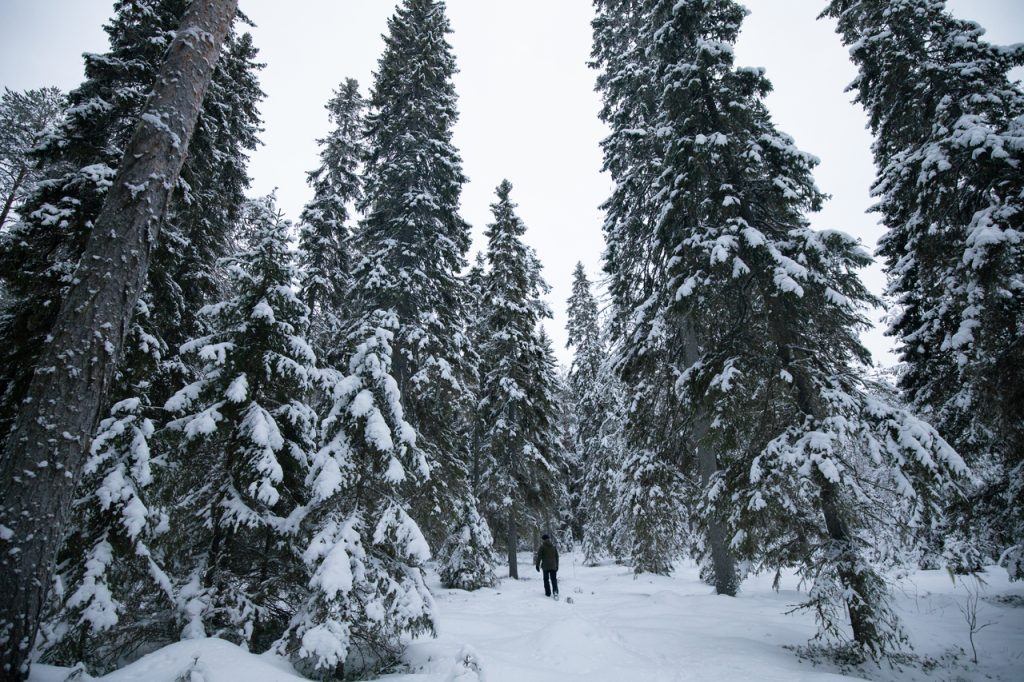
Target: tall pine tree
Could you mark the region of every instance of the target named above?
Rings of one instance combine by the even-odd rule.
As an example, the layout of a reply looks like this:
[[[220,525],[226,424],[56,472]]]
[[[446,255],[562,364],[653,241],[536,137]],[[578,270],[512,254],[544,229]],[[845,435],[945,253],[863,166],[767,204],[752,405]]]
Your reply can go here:
[[[769,566],[795,565],[815,582],[806,606],[816,611],[823,635],[841,637],[843,611],[850,617],[857,653],[882,656],[903,638],[881,574],[865,553],[873,531],[872,509],[883,504],[894,509],[892,530],[916,523],[951,490],[951,479],[965,470],[959,457],[928,425],[873,395],[857,365],[867,357],[855,334],[865,322],[861,308],[872,301],[855,273],[870,259],[846,234],[810,230],[804,215],[823,201],[810,176],[815,161],[773,126],[762,99],[771,87],[761,69],[734,68],[732,48],[746,11],[732,0],[651,0],[643,45],[659,86],[658,117],[653,127],[665,141],[658,169],[647,280],[635,283],[647,298],[623,314],[620,369],[632,394],[630,419],[644,428],[640,451],[668,470],[658,486],[669,483],[669,473],[682,470],[701,492],[694,505],[715,567],[719,592],[737,577],[722,574],[723,551]]]
[[[86,81],[69,95],[69,111],[36,153],[41,172],[47,176],[26,198],[19,221],[0,242],[0,269],[10,300],[0,319],[3,359],[0,375],[0,432],[5,434],[34,370],[37,357],[73,275],[86,240],[167,49],[188,3],[183,0],[118,1],[106,30],[112,47],[107,53],[85,55]],[[153,262],[143,303],[149,310],[146,334],[174,348],[196,330],[190,317],[220,286],[212,272],[217,258],[225,256],[248,182],[246,152],[258,145],[259,118],[255,108],[262,94],[256,81],[255,50],[248,35],[230,35],[225,45],[203,105],[182,173],[173,194]],[[127,396],[116,396],[111,405]]]
[[[76,483],[86,464],[89,437],[98,424],[137,304],[144,291],[152,253],[196,127],[204,97],[237,13],[237,0],[216,0],[188,6],[160,65],[159,72],[132,133],[91,232],[39,354],[41,366],[31,376],[5,444],[3,487],[6,507],[2,509],[5,540],[12,546],[0,563],[0,592],[4,593],[0,630],[4,630],[3,667],[12,679],[28,675],[27,655],[36,638],[40,616],[56,571],[55,556],[66,531]],[[32,485],[25,485],[22,476],[34,464],[57,472],[55,476],[32,475]],[[64,433],[64,438],[54,439],[53,433]]]
[[[383,315],[398,321],[394,330],[392,372],[399,386],[405,417],[418,433],[417,443],[433,470],[428,482],[418,488],[414,514],[436,547],[444,538],[458,502],[466,497],[466,461],[463,412],[467,406],[473,369],[466,336],[466,291],[461,277],[470,240],[468,224],[457,213],[464,177],[460,157],[451,140],[457,113],[453,78],[457,66],[446,36],[451,31],[443,2],[436,0],[404,0],[389,20],[384,52],[379,61],[367,116],[363,211],[365,216],[354,243],[362,258],[353,271],[353,347],[364,342],[362,331],[375,326],[370,322]]]
[[[318,354],[325,363],[337,360],[342,323],[346,319],[353,257],[351,253],[349,216],[351,207],[359,203],[362,197],[362,183],[358,173],[365,151],[363,144],[363,112],[365,105],[356,80],[350,78],[345,80],[326,106],[333,128],[326,138],[321,139],[320,166],[308,174],[308,183],[313,187],[314,197],[305,207],[300,217],[300,255],[302,288],[301,297],[311,311],[311,336],[316,342]]]
[[[300,601],[304,593],[305,573],[296,543],[305,509],[305,485],[315,451],[317,415],[307,402],[317,374],[316,358],[304,336],[309,311],[293,292],[297,274],[289,244],[291,227],[267,198],[252,202],[246,218],[252,238],[252,247],[223,261],[235,291],[230,298],[203,308],[211,333],[187,342],[181,351],[201,362],[200,378],[179,390],[165,405],[170,412],[181,415],[168,426],[181,435],[181,445],[167,474],[168,508],[172,510],[167,539],[174,575],[178,577],[186,636],[215,635],[264,651],[285,630],[290,615],[281,605]]]
[[[585,423],[579,422],[579,428],[586,428],[577,438],[577,447],[582,447],[578,487],[580,494],[580,514],[582,549],[586,562],[594,564],[601,558],[611,557],[624,562],[635,554],[636,525],[632,508],[627,508],[628,500],[637,496],[628,489],[633,479],[628,477],[625,468],[631,453],[626,436],[627,401],[625,388],[608,358],[601,366],[593,387],[595,399],[587,401],[595,411]],[[647,562],[634,562],[634,569],[640,568]]]
[[[520,529],[526,525],[543,526],[557,515],[556,442],[552,427],[555,414],[553,402],[553,367],[549,367],[548,349],[539,336],[539,322],[550,314],[539,296],[548,289],[540,275],[540,265],[532,250],[522,240],[526,227],[516,214],[510,196],[512,185],[506,180],[497,187],[497,201],[490,207],[495,220],[487,227],[487,269],[484,291],[485,327],[487,339],[481,347],[480,399],[477,418],[482,426],[480,447],[486,460],[481,493],[494,527],[504,528],[511,577],[518,578],[516,555]]]
[[[465,279],[468,297],[467,316],[467,338],[471,348],[480,348],[487,338],[487,313],[485,297],[486,287],[486,260],[483,252],[477,251],[473,264],[467,273]],[[469,489],[471,494],[478,499],[480,495],[480,485],[482,473],[485,466],[485,458],[480,446],[483,436],[481,429],[482,425],[475,416],[475,409],[467,410],[468,423],[466,437],[468,444],[469,457],[468,461]],[[480,387],[480,376],[478,370],[472,377],[471,391],[474,396],[479,395]]]
[[[255,49],[249,35],[229,34],[204,101],[180,179],[171,200],[149,270],[147,286],[136,308],[108,401],[111,406],[93,442],[59,560],[64,593],[53,596],[43,645],[50,660],[86,660],[101,667],[150,640],[169,641],[176,637],[178,628],[173,580],[163,570],[163,547],[152,540],[167,528],[165,486],[153,484],[162,476],[151,464],[151,436],[166,418],[161,407],[180,383],[194,379],[193,370],[175,351],[188,335],[204,330],[196,311],[226,290],[225,276],[217,273],[216,260],[228,253],[249,182],[246,152],[258,145],[259,119],[256,106],[262,95],[256,77]],[[71,96],[78,105],[39,152],[45,167],[62,170],[100,153],[93,143],[108,133],[107,145],[117,145],[124,135],[133,107],[139,107],[188,3],[165,0],[147,3],[120,3],[108,28],[113,51],[106,55],[86,55],[88,81]],[[47,225],[36,213],[17,227],[34,240],[48,239],[70,250],[71,228],[81,219],[87,227],[91,208],[76,198],[81,186],[42,187],[33,202],[63,191],[64,221]],[[41,287],[22,298],[22,306],[61,292]],[[118,114],[96,120],[86,116],[90,110]],[[20,276],[44,277],[46,273],[21,271]],[[94,561],[97,552],[107,557],[105,562]],[[107,149],[112,164],[117,149]],[[69,618],[78,622],[68,630]],[[56,177],[66,181],[73,173]]]
[[[597,90],[603,95],[600,117],[610,129],[610,134],[601,142],[604,158],[603,169],[616,181],[612,193],[602,206],[605,212],[603,228],[606,245],[603,268],[608,275],[608,293],[617,312],[611,319],[613,335],[617,337],[621,332],[618,328],[628,317],[628,313],[645,300],[651,281],[650,267],[653,235],[655,178],[664,143],[653,126],[657,111],[658,95],[644,37],[650,35],[646,28],[650,8],[647,0],[595,0],[591,67],[598,69]]]
[[[616,357],[615,370],[632,390],[627,392],[627,440],[620,452],[625,469],[619,483],[624,494],[636,500],[626,515],[616,514],[616,545],[629,547],[636,570],[669,571],[673,557],[662,552],[675,552],[683,545],[683,532],[677,521],[684,516],[678,471],[691,465],[676,444],[685,430],[679,411],[672,409],[675,378],[671,363],[653,353],[638,353],[633,337],[638,314],[649,312],[657,297],[665,257],[656,230],[660,197],[658,180],[668,138],[658,124],[664,97],[658,85],[657,63],[653,59],[656,4],[648,0],[605,0],[597,3],[594,31],[593,66],[601,70],[597,84],[603,98],[602,116],[612,132],[602,143],[605,167],[617,184],[604,206],[605,262],[613,308],[611,328]],[[735,594],[735,571],[721,519],[711,518],[709,525],[709,541],[715,561],[716,585],[720,593]],[[695,448],[706,477],[717,471],[715,453],[706,445],[698,448],[693,441],[686,447]],[[683,334],[670,353],[693,352],[693,330],[688,324],[674,330]],[[673,538],[655,538],[630,525],[641,522],[644,529],[676,530]],[[701,415],[704,424],[711,418]]]
[[[992,557],[1001,555],[1013,579],[1024,579],[1024,280],[1024,175],[1020,172],[1024,157],[1024,92],[1010,79],[1009,70],[1024,64],[1024,46],[1001,47],[985,42],[981,26],[952,17],[942,0],[832,0],[823,14],[839,19],[837,28],[860,71],[851,88],[868,113],[878,174],[873,189],[884,224],[890,229],[878,247],[889,276],[888,291],[899,306],[890,326],[907,369],[899,384],[914,407],[926,415],[975,467],[982,480],[968,504],[950,511],[969,519]],[[956,547],[946,546],[952,562],[964,568],[976,567],[970,557],[956,557]]]
[[[559,533],[564,539],[567,549],[572,546],[573,513],[574,509],[569,491],[569,482],[578,479],[579,466],[572,443],[571,421],[568,417],[568,388],[564,371],[555,355],[554,344],[542,323],[536,330],[536,345],[538,352],[533,368],[534,378],[528,386],[529,400],[536,405],[535,418],[538,425],[538,442],[545,446],[547,460],[553,472],[548,483],[542,471],[539,481],[548,499],[538,511],[535,530],[540,532]],[[535,262],[538,274],[542,267],[538,258]],[[550,294],[550,287],[545,284],[543,291]],[[535,547],[539,544],[539,538],[533,537]]]
[[[572,293],[567,302],[567,330],[568,334],[567,347],[574,349],[574,357],[569,373],[570,387],[576,396],[581,397],[590,391],[595,381],[605,356],[600,325],[598,306],[582,263],[577,263],[573,275]]]
[[[582,265],[578,263],[574,272],[572,295],[568,301],[568,346],[575,351],[568,377],[568,392],[573,414],[573,444],[579,464],[572,480],[577,530],[585,560],[591,564],[608,555],[620,560],[631,558],[637,571],[668,571],[669,565],[660,566],[656,557],[668,554],[659,546],[640,547],[636,542],[637,514],[642,513],[645,481],[631,476],[627,465],[641,461],[630,457],[624,432],[627,405],[624,387],[615,373],[606,342],[607,331],[602,328],[597,301]],[[645,552],[651,556],[651,561],[643,558]]]
[[[577,263],[573,276],[572,293],[567,302],[567,348],[574,349],[574,357],[568,372],[567,388],[571,414],[572,447],[577,460],[576,470],[570,483],[570,493],[572,501],[574,534],[579,539],[584,539],[584,528],[589,527],[584,510],[596,501],[585,485],[589,469],[599,457],[601,424],[604,420],[602,399],[606,397],[599,386],[599,374],[605,357],[597,303],[582,263]],[[588,550],[589,559],[595,559],[593,552]],[[588,547],[595,548],[591,542]]]

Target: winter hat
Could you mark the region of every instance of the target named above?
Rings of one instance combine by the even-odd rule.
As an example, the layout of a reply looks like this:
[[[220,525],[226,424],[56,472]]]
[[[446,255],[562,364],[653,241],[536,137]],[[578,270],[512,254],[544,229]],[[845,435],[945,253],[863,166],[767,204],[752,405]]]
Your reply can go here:
[[[543,534],[542,536],[542,540],[547,540],[549,539],[549,535],[547,534]]]

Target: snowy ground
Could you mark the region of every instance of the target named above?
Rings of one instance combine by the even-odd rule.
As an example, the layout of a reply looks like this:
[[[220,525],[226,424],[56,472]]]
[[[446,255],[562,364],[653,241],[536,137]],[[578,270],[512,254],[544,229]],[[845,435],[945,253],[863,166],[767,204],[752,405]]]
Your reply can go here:
[[[386,676],[387,682],[475,682],[475,675],[462,674],[456,662],[466,645],[481,662],[486,682],[682,682],[692,680],[818,681],[862,678],[906,682],[917,680],[1024,680],[1024,584],[1008,584],[1004,570],[990,568],[977,611],[979,624],[992,623],[975,635],[979,664],[972,664],[967,625],[961,612],[968,592],[959,582],[954,586],[945,571],[917,572],[900,582],[898,589],[899,610],[918,656],[932,660],[935,667],[875,668],[844,674],[834,667],[801,662],[786,645],[804,645],[815,630],[810,614],[784,614],[802,598],[794,578],[784,579],[780,593],[771,591],[771,575],[745,580],[740,598],[717,597],[699,580],[693,565],[680,566],[675,576],[634,578],[628,568],[612,565],[590,568],[573,564],[572,557],[563,556],[559,578],[562,602],[545,599],[541,582],[524,553],[520,559],[524,580],[504,580],[499,588],[470,593],[443,589],[433,577],[441,630],[437,639],[413,642],[406,657],[413,672]],[[201,640],[174,644],[102,679],[108,682],[172,682],[198,658],[196,682],[288,682],[299,679],[283,661],[248,654],[220,640]],[[62,682],[70,671],[37,665],[31,682]]]

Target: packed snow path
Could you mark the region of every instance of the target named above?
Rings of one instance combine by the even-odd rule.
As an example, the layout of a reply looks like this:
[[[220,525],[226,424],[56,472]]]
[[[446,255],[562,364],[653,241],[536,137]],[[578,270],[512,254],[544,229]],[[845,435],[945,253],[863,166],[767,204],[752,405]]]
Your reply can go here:
[[[684,562],[672,577],[643,576],[635,580],[629,567],[610,565],[584,567],[563,554],[559,576],[562,601],[545,599],[540,574],[535,573],[528,554],[519,557],[521,581],[503,579],[499,587],[471,592],[441,589],[436,573],[430,572],[430,585],[437,602],[439,637],[413,642],[406,656],[412,672],[385,676],[387,682],[591,682],[785,681],[807,682],[848,679],[834,667],[801,662],[786,645],[804,645],[816,630],[811,613],[785,613],[805,598],[792,574],[783,575],[780,592],[771,591],[772,575],[747,578],[738,598],[720,597],[700,581],[696,567]],[[977,611],[979,624],[993,623],[975,635],[979,664],[972,664],[968,630],[961,610],[967,593],[961,581],[954,585],[945,571],[916,571],[897,585],[897,608],[917,654],[934,659],[937,666],[927,671],[912,667],[897,670],[873,668],[864,672],[869,679],[902,682],[925,680],[1024,680],[1024,583],[1009,584],[1004,570],[990,567]],[[205,682],[300,682],[288,663],[269,655],[256,656],[219,639],[187,640],[163,648],[102,679],[108,682],[175,682],[191,669],[193,680]],[[35,665],[30,682],[64,682],[70,670]],[[456,663],[467,645],[482,665],[482,679]]]
[[[564,561],[559,574],[561,601],[544,598],[541,579],[527,560],[521,562],[521,581],[504,580],[499,588],[471,593],[435,588],[443,631],[438,641],[413,646],[409,661],[431,668],[429,661],[417,660],[417,653],[436,656],[445,641],[469,643],[480,656],[487,682],[637,682],[679,682],[691,680],[757,680],[838,679],[799,662],[779,644],[805,644],[809,625],[806,619],[783,615],[797,595],[758,592],[735,599],[715,596],[706,584],[688,579],[647,576],[634,580],[631,569],[621,566],[575,567]],[[422,676],[393,676],[395,680],[426,682]],[[457,652],[442,658],[444,668]]]
[[[520,581],[504,580],[498,588],[471,593],[443,589],[435,581],[431,586],[436,595],[441,629],[437,640],[413,644],[407,658],[421,674],[388,676],[389,682],[464,682],[449,674],[462,644],[469,644],[478,655],[488,682],[669,682],[733,680],[834,680],[850,678],[797,659],[784,645],[803,645],[815,633],[813,617],[810,613],[785,613],[807,596],[797,590],[797,577],[784,575],[779,593],[771,591],[771,574],[746,579],[737,598],[721,597],[700,580],[695,566],[680,566],[673,577],[643,576],[635,580],[628,566],[573,567],[573,556],[563,556],[559,573],[561,602],[545,599],[540,574],[534,572],[529,555],[520,555]],[[947,670],[941,677],[985,678],[986,674],[1007,680],[1024,680],[1024,585],[1008,585],[1005,570],[991,569],[985,596],[1016,595],[1007,602],[981,601],[978,622],[997,622],[976,635],[981,666],[969,664],[968,629],[957,606],[963,603],[964,589],[956,589],[944,571],[923,572],[902,583],[898,604],[917,653],[938,659],[954,646],[967,649],[966,669]],[[879,669],[871,677],[909,680],[923,676],[908,669],[898,675]]]

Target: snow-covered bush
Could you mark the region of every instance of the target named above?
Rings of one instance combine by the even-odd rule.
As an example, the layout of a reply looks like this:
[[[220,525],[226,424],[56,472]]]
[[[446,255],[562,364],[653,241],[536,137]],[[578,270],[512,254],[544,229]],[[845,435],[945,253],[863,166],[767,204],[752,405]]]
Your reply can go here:
[[[462,647],[456,657],[456,661],[454,667],[446,678],[444,682],[486,682],[483,666],[479,655],[474,648],[467,644]]]

